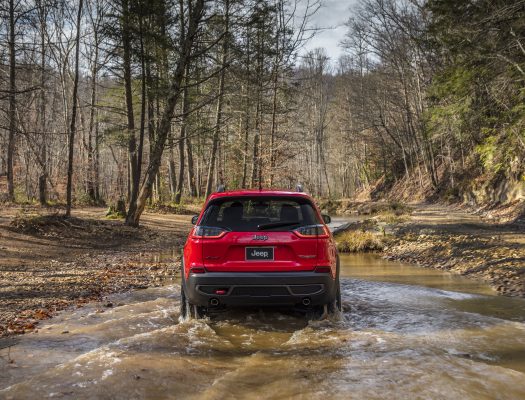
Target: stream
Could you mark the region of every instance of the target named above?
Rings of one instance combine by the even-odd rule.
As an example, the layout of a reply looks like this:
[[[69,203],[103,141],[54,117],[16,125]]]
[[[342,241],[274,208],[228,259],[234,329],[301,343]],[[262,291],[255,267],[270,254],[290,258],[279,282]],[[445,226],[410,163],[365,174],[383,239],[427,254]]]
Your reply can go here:
[[[487,285],[444,272],[384,260],[376,255],[342,255],[341,260],[341,276],[343,311],[341,317],[324,320],[309,320],[303,315],[290,310],[258,309],[228,311],[210,319],[179,321],[179,286],[176,281],[165,286],[110,296],[110,304],[94,304],[65,312],[41,325],[38,333],[17,337],[11,346],[0,349],[0,399],[56,398],[61,399],[225,399],[328,399],[525,399],[525,299],[498,297]]]

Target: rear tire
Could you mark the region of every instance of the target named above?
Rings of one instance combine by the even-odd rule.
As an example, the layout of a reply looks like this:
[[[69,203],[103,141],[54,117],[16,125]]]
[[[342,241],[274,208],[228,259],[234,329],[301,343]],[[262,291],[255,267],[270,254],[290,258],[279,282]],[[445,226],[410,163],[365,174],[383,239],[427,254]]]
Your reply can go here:
[[[337,279],[336,286],[336,295],[334,301],[331,302],[328,306],[328,311],[330,314],[334,314],[342,311],[342,307],[341,292],[340,288],[339,279]]]
[[[180,312],[180,316],[183,320],[188,318],[188,308],[189,310],[188,304],[183,286],[181,284],[180,297],[180,308],[179,306]]]
[[[192,305],[191,312],[191,317],[194,319],[202,319],[206,317],[207,313],[207,309],[203,307],[194,305]]]
[[[322,320],[327,319],[334,319],[338,320],[340,317],[342,308],[341,295],[339,283],[338,278],[336,282],[335,296],[333,300],[326,304],[314,307],[312,311],[313,311],[312,317],[317,320],[318,319]]]
[[[327,309],[328,313],[333,314],[337,314],[341,312],[342,311],[342,307],[341,292],[339,274],[340,276],[340,268],[339,257],[337,257],[337,262],[336,283],[335,281],[336,291],[334,300],[330,303],[328,305]]]
[[[180,305],[180,315],[183,320],[200,319],[206,317],[206,312],[205,308],[190,303],[187,297],[185,291],[184,286],[185,285],[181,284]]]

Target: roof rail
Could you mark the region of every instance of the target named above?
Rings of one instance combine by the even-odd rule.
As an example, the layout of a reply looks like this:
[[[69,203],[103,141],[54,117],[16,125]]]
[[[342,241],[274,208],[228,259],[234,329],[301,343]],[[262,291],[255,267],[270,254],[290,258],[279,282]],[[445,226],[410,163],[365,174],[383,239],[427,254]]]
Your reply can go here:
[[[297,192],[304,192],[302,184],[297,184],[296,189]]]
[[[217,188],[217,192],[220,193],[225,192],[225,185],[221,184],[219,184]]]

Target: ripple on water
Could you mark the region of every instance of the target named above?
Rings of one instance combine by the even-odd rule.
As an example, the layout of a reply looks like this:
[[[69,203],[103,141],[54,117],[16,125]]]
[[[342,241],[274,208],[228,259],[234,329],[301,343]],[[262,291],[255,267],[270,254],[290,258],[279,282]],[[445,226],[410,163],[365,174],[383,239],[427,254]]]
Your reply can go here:
[[[179,322],[177,285],[116,296],[113,302],[116,306],[102,313],[95,312],[96,307],[60,317],[37,335],[27,336],[13,352],[23,366],[23,355],[36,351],[30,379],[13,373],[10,387],[0,392],[0,397],[15,399],[34,397],[87,398],[212,398],[225,397],[256,399],[291,398],[340,398],[395,399],[414,398],[511,399],[524,398],[525,364],[525,330],[524,323],[463,309],[464,302],[483,302],[491,300],[489,296],[454,292],[444,289],[359,279],[342,278],[343,314],[339,319],[311,320],[287,310],[254,310],[230,311],[212,318]],[[46,357],[50,361],[39,369],[35,364]],[[509,354],[523,354],[511,363]]]

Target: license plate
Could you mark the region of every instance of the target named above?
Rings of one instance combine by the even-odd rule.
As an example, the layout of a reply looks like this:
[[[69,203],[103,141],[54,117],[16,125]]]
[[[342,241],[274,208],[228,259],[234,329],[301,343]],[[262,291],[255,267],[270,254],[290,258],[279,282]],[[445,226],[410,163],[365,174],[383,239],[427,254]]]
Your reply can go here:
[[[274,247],[246,247],[245,252],[245,259],[248,261],[259,261],[257,260],[266,261],[274,261]]]

